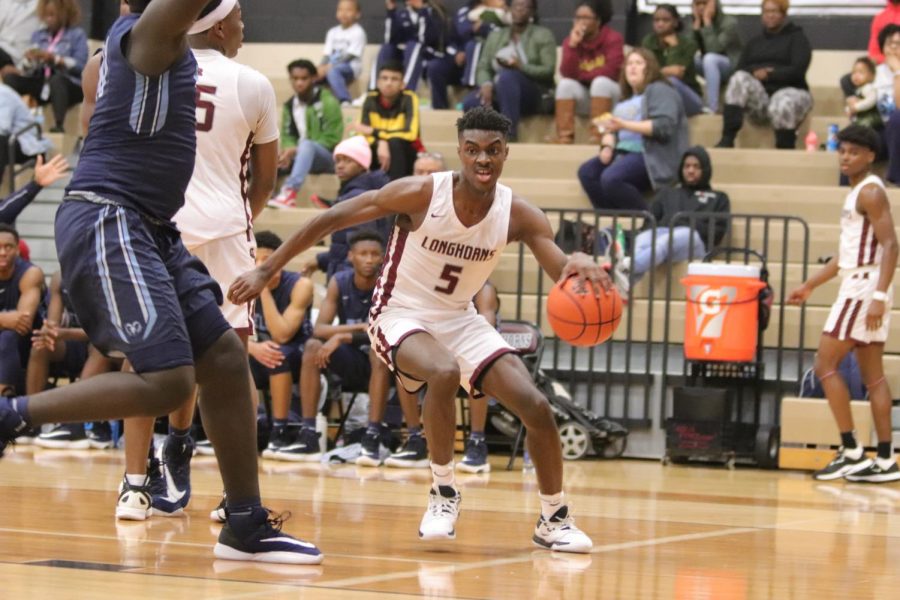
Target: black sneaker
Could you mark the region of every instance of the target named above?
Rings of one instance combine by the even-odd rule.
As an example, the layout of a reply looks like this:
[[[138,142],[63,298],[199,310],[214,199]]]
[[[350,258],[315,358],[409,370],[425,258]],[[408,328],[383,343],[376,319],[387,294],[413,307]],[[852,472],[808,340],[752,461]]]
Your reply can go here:
[[[17,437],[22,435],[30,429],[27,424],[16,411],[13,407],[16,400],[15,398],[11,399],[0,395],[0,456],[1,458],[7,445],[14,442]]]
[[[295,462],[319,462],[321,458],[320,439],[319,434],[316,430],[307,428],[301,428],[300,430],[293,433],[290,443],[275,452],[273,457],[277,460]]]
[[[93,422],[90,428],[85,431],[87,437],[91,448],[96,449],[108,449],[113,447],[111,427],[109,421]]]
[[[427,442],[423,435],[415,435],[408,438],[405,444],[399,451],[394,453],[385,460],[385,465],[389,467],[404,468],[424,468],[429,466]]]
[[[871,460],[862,451],[857,459],[848,455],[848,450],[842,447],[838,449],[834,458],[821,470],[814,472],[813,479],[826,481],[839,479],[855,472],[866,468]]]
[[[162,472],[165,481],[166,493],[164,497],[154,496],[154,509],[167,508],[158,512],[165,515],[178,515],[187,507],[191,496],[190,463],[194,450],[194,442],[190,436],[180,437],[169,435],[162,444],[157,458],[161,464]]]
[[[147,519],[153,514],[152,501],[148,478],[144,479],[144,484],[140,486],[133,486],[128,483],[127,479],[123,478],[120,488],[115,513],[116,519],[121,520],[129,520],[142,521]]]
[[[216,523],[225,523],[227,519],[226,509],[226,498],[223,492],[222,498],[220,502],[215,509],[212,510],[209,515],[210,516],[210,520]]]
[[[848,474],[845,477],[848,481],[855,482],[882,483],[900,480],[900,469],[894,459],[890,459],[890,465],[886,468],[879,464],[882,459],[875,459],[866,467]]]
[[[294,432],[289,427],[285,426],[272,429],[269,436],[269,443],[262,453],[262,458],[271,459],[276,459],[275,453],[292,443],[294,436]]]
[[[50,449],[86,449],[90,448],[90,440],[87,438],[83,423],[65,423],[56,425],[51,431],[40,434],[34,442],[37,446]]]
[[[275,515],[266,509],[260,507],[245,515],[228,514],[226,522],[221,531],[213,552],[219,559],[289,564],[320,564],[325,557],[315,545],[292,537],[281,531],[283,523],[289,516]]]
[[[474,440],[470,438],[466,441],[465,454],[463,460],[455,465],[458,471],[476,474],[481,473],[486,473],[490,471],[490,464],[488,461],[488,448],[485,439]]]
[[[361,441],[361,451],[359,456],[356,461],[357,466],[364,466],[377,467],[381,465],[383,461],[381,453],[381,436],[380,432],[373,433],[367,430]]]

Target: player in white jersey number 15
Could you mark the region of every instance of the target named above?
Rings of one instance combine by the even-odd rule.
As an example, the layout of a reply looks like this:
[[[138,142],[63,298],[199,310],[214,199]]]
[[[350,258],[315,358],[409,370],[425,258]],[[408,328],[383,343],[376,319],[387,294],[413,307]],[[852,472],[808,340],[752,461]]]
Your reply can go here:
[[[229,291],[232,302],[242,303],[256,296],[273,274],[291,258],[333,231],[394,214],[398,215],[373,301],[369,330],[372,345],[409,391],[427,384],[423,413],[433,476],[428,508],[418,528],[422,540],[454,539],[461,496],[455,486],[453,463],[455,416],[454,396],[460,385],[477,395],[491,395],[517,414],[528,428],[527,444],[536,467],[542,510],[532,538],[535,544],[551,550],[588,553],[592,540],[575,526],[563,490],[563,468],[559,434],[547,400],[534,385],[524,366],[500,336],[475,310],[470,300],[486,281],[508,242],[525,242],[550,278],[557,280],[573,275],[589,280],[599,294],[612,287],[609,277],[589,256],[577,253],[568,258],[554,242],[553,232],[545,215],[498,181],[508,154],[509,119],[489,108],[481,106],[466,113],[457,123],[461,172],[400,179],[381,189],[339,204],[309,221],[263,264],[234,281]]]

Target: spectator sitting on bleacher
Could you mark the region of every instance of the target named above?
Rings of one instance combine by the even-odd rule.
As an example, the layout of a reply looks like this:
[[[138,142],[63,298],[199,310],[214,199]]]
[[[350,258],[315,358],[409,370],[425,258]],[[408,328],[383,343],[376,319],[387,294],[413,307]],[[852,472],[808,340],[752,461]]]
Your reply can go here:
[[[336,176],[341,183],[337,199],[333,201],[325,200],[316,196],[311,197],[312,202],[322,208],[327,208],[338,202],[346,201],[367,191],[380,189],[389,182],[388,176],[381,170],[370,171],[372,156],[371,150],[364,137],[354,136],[342,141],[334,150]],[[385,240],[390,231],[389,219],[379,219],[373,222],[335,232],[331,236],[331,242],[327,251],[318,254],[315,258],[304,265],[304,274],[309,275],[318,269],[326,274],[326,278],[330,279],[337,271],[351,267],[347,260],[349,248],[348,241],[356,230],[362,228],[375,229]]]
[[[695,40],[701,53],[695,58],[695,66],[698,74],[706,79],[706,105],[712,113],[718,112],[721,83],[726,82],[738,63],[743,45],[738,30],[737,20],[732,16],[725,14],[720,5],[720,0],[692,0],[692,28]]]
[[[670,262],[678,262],[700,257],[720,243],[728,229],[728,219],[697,218],[692,229],[686,219],[673,227],[672,220],[677,213],[712,212],[726,215],[730,214],[730,199],[725,192],[713,190],[711,186],[712,168],[710,157],[702,146],[694,146],[684,153],[679,172],[680,185],[659,190],[649,208],[656,222],[655,255],[653,250],[654,244],[654,232],[650,222],[645,222],[643,230],[634,237],[630,267],[636,280],[653,267]]]
[[[882,11],[873,17],[870,28],[870,35],[868,45],[868,56],[878,65],[883,64],[885,57],[879,39],[880,32],[887,26],[891,24],[900,25],[900,0],[887,0],[887,5]],[[846,99],[854,94],[857,87],[851,80],[851,72],[841,78],[840,82],[843,93]]]
[[[26,394],[34,394],[47,389],[49,376],[68,378],[70,382],[118,369],[121,361],[105,357],[91,345],[72,308],[67,293],[61,286],[61,273],[58,271],[51,276],[46,316],[40,329],[33,332],[31,351],[27,366]],[[59,424],[50,430],[38,435],[35,444],[42,447],[76,449],[89,447],[99,449],[112,447],[111,430],[108,422],[95,422],[87,432],[83,423],[71,423]]]
[[[341,104],[350,104],[351,96],[347,86],[360,76],[362,58],[367,42],[366,31],[358,24],[361,14],[358,0],[337,0],[336,18],[339,24],[329,29],[326,35],[323,58],[318,69],[317,80],[327,82],[332,92]]]
[[[40,268],[19,257],[19,235],[14,227],[0,223],[0,395],[13,396],[24,392],[25,372],[30,352],[32,331],[42,326],[41,308],[44,291],[44,276]]]
[[[578,177],[593,206],[598,209],[644,210],[648,207],[643,193],[665,187],[677,181],[679,160],[688,146],[689,135],[686,117],[680,95],[661,74],[659,65],[653,53],[645,48],[636,48],[627,55],[622,82],[622,99],[615,107],[611,116],[601,121],[598,126],[604,131],[598,156],[582,164],[578,171]]]
[[[374,90],[383,65],[390,63],[397,63],[403,66],[400,71],[404,88],[414,93],[418,86],[426,61],[441,56],[447,32],[448,26],[446,10],[441,0],[407,0],[401,9],[395,0],[384,0],[387,11],[385,23],[385,40],[373,65],[369,86],[369,90]]]
[[[417,157],[413,171],[413,176],[427,176],[437,172],[446,171],[447,169],[443,156],[439,153],[435,152],[421,152]]]
[[[0,76],[16,71],[16,66],[23,58],[26,50],[30,47],[32,34],[41,26],[36,12],[37,0],[4,0],[0,5]]]
[[[269,201],[269,206],[276,208],[295,208],[297,195],[309,173],[334,173],[333,150],[343,136],[343,118],[339,102],[329,90],[315,84],[316,68],[311,61],[300,59],[289,63],[288,69],[295,95],[285,102],[282,109],[279,165],[279,169],[290,169],[290,174],[276,197]]]
[[[450,33],[443,56],[430,59],[427,64],[426,73],[431,91],[431,102],[434,109],[449,109],[448,85],[461,85],[467,88],[475,88],[478,61],[484,41],[490,33],[499,27],[507,26],[511,23],[509,12],[506,8],[505,0],[471,0],[458,10],[453,20]]]
[[[414,92],[403,89],[403,68],[398,62],[386,62],[379,68],[377,80],[377,90],[368,93],[361,110],[361,122],[349,125],[348,131],[359,133],[365,136],[372,149],[373,169],[380,169],[386,172],[392,181],[411,174],[417,151],[421,146],[420,138],[420,112],[418,98]]]
[[[9,156],[9,143],[11,137],[28,126],[35,123],[35,118],[24,102],[22,98],[15,90],[4,84],[0,84],[0,183],[2,183],[10,162],[21,164],[49,151],[53,144],[47,139],[39,136],[37,129],[33,127],[17,137],[13,155]]]
[[[851,122],[867,126],[876,130],[881,130],[883,125],[877,105],[878,95],[874,82],[876,75],[876,65],[867,55],[857,59],[854,63],[851,75],[851,79],[855,87],[855,93],[845,99],[845,110],[850,117]]]
[[[281,270],[273,277],[256,302],[254,322],[257,340],[249,342],[250,368],[258,389],[268,388],[271,397],[272,415],[272,426],[268,446],[263,452],[263,458],[275,458],[279,450],[290,444],[292,436],[288,429],[288,418],[294,381],[299,379],[303,349],[312,332],[310,317],[313,295],[312,281],[296,272]],[[257,246],[256,257],[257,265],[265,260],[282,245],[282,240],[275,234],[269,231],[255,233]]]
[[[556,87],[555,98],[556,143],[569,144],[574,143],[575,131],[575,114],[589,115],[592,120],[608,113],[619,100],[621,95],[619,80],[624,59],[623,50],[624,42],[622,36],[608,25],[613,13],[610,0],[580,0],[576,6],[572,30],[563,41],[560,68],[561,78]],[[590,143],[600,143],[600,134],[592,122],[590,129]]]
[[[4,75],[4,82],[22,95],[27,95],[40,105],[51,103],[55,122],[50,132],[62,132],[67,110],[82,101],[81,74],[88,60],[88,48],[87,35],[83,29],[76,26],[80,18],[80,10],[77,0],[38,0],[37,13],[44,26],[36,31],[31,38],[32,47],[25,52],[21,72]]]
[[[62,155],[58,155],[45,164],[42,156],[38,156],[34,171],[34,180],[0,202],[0,223],[13,224],[20,213],[33,201],[43,188],[50,185],[64,177],[70,165]]]
[[[732,76],[726,89],[722,135],[717,147],[733,149],[736,137],[743,125],[745,111],[751,120],[761,124],[770,123],[775,131],[775,148],[792,149],[796,147],[797,129],[812,109],[813,100],[806,81],[806,74],[811,61],[811,45],[802,28],[787,19],[789,0],[764,0],[762,7],[763,32],[748,41],[743,50],[736,71]]]
[[[885,178],[891,183],[900,184],[900,113],[897,109],[898,87],[900,80],[900,25],[889,24],[881,31],[880,38],[881,46],[885,59],[883,63],[876,68],[875,86],[877,95],[877,105],[884,127],[882,135],[888,159],[888,169]]]
[[[465,111],[480,105],[493,107],[513,121],[508,140],[516,141],[520,116],[548,112],[543,101],[544,94],[553,88],[556,63],[556,42],[551,30],[538,24],[536,0],[513,0],[510,6],[512,24],[491,33],[485,41],[477,69],[476,84],[480,88],[469,94],[463,102]]]
[[[660,65],[662,74],[667,77],[681,96],[685,111],[688,117],[694,116],[702,111],[701,89],[696,77],[695,56],[698,51],[698,45],[692,36],[682,34],[683,23],[676,8],[670,4],[659,4],[653,15],[653,32],[648,34],[642,41],[642,46],[654,53]]]

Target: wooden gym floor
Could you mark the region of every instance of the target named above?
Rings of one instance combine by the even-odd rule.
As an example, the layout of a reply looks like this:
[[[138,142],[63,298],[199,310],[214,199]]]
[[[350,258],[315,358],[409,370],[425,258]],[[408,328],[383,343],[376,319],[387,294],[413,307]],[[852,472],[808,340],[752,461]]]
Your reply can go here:
[[[118,524],[112,515],[123,462],[119,452],[53,451],[17,447],[0,460],[0,598],[13,600],[55,598],[162,598],[225,599],[446,597],[471,599],[534,598],[697,599],[730,600],[755,599],[896,598],[900,587],[900,485],[877,486],[813,482],[806,473],[660,465],[657,461],[567,462],[567,488],[580,527],[593,536],[595,547],[592,555],[558,555],[535,548],[530,539],[539,506],[533,474],[502,471],[503,457],[495,456],[491,475],[462,477],[463,503],[456,541],[440,544],[420,543],[415,532],[426,501],[429,472],[261,462],[263,495],[270,507],[294,513],[285,530],[317,542],[326,554],[325,564],[313,567],[261,565],[214,560],[211,551],[219,527],[208,520],[208,512],[218,503],[220,484],[213,459],[195,457],[193,495],[187,517]]]

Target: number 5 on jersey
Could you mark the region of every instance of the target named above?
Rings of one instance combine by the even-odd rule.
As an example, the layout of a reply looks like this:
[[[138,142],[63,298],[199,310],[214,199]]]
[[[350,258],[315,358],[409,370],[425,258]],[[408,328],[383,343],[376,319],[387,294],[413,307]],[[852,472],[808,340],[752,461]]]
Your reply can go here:
[[[215,104],[209,99],[204,99],[203,94],[210,96],[215,96],[217,90],[216,86],[197,84],[196,89],[197,123],[196,130],[202,132],[207,132],[212,129],[215,112]]]
[[[440,293],[451,295],[455,290],[459,282],[463,267],[446,263],[440,276],[440,280],[448,282],[445,287],[436,286],[434,290]]]

